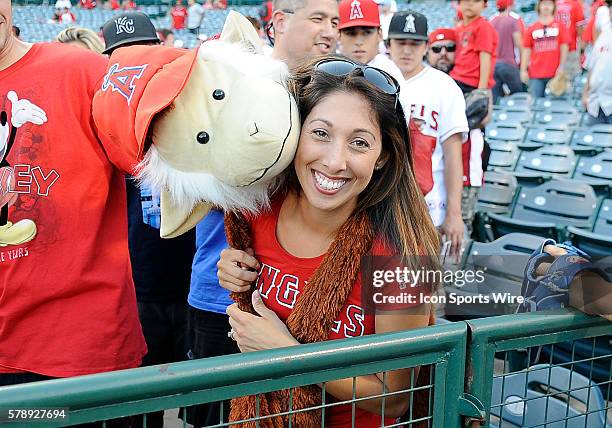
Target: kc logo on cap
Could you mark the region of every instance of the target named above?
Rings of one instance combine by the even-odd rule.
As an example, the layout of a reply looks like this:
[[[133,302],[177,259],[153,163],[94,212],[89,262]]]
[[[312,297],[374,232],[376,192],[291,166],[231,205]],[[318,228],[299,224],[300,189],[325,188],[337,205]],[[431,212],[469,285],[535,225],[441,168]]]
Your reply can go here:
[[[116,33],[117,35],[123,33],[132,34],[135,30],[134,23],[133,19],[129,19],[126,17],[119,17],[121,18],[117,18],[114,22],[116,27]]]
[[[351,7],[349,19],[351,20],[358,19],[363,19],[364,17],[361,7],[360,1],[358,0],[353,0],[352,4],[351,2]]]
[[[410,14],[406,16],[405,21],[405,25],[403,31],[406,32],[414,33],[416,32],[415,23],[415,17],[411,14]]]

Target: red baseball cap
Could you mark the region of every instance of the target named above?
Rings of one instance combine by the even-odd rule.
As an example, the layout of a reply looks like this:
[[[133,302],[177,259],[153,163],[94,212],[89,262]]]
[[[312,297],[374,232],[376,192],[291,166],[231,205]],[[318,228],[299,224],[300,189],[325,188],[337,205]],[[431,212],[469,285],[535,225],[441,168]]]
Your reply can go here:
[[[339,14],[340,22],[338,26],[339,30],[347,28],[360,26],[369,27],[380,27],[380,21],[378,4],[373,0],[342,0],[339,4]]]
[[[457,34],[455,30],[451,28],[439,28],[429,34],[429,40],[428,40],[430,44],[435,42],[442,41],[451,41],[456,42]]]
[[[500,10],[508,9],[510,7],[514,4],[513,0],[497,0],[496,5],[497,9]]]

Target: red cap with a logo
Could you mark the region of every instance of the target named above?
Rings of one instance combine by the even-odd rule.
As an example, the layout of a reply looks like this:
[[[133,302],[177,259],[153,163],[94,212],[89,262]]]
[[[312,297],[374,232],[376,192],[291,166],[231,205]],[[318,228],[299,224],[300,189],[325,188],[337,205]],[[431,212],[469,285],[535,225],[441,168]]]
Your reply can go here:
[[[339,12],[340,22],[338,26],[339,30],[347,28],[360,26],[369,27],[380,27],[380,21],[378,4],[373,0],[342,0],[339,4]]]
[[[435,42],[444,41],[449,41],[456,42],[457,34],[455,30],[451,28],[439,28],[432,32],[429,36],[429,43],[431,44]]]
[[[497,0],[496,5],[497,9],[500,10],[504,10],[510,8],[512,5],[513,7],[513,0]]]

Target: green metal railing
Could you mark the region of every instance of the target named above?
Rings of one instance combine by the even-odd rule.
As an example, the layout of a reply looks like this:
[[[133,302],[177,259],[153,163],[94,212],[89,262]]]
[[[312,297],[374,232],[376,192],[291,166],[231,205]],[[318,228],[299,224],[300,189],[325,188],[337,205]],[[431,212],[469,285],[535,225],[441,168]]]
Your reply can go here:
[[[55,421],[44,426],[63,426],[212,402],[299,386],[324,383],[328,381],[427,365],[433,365],[432,384],[424,386],[431,391],[431,407],[435,412],[424,419],[427,425],[436,428],[460,427],[458,400],[463,391],[465,342],[467,325],[463,322],[415,330],[306,345],[263,352],[256,352],[120,371],[116,372],[13,386],[0,389],[0,409],[17,408],[66,407],[70,409],[68,421]],[[413,382],[408,392],[415,393],[417,389]],[[326,408],[333,406],[327,394]],[[348,403],[355,403],[361,399],[354,396]],[[10,426],[31,426],[27,422]],[[357,420],[353,426],[360,427]]]
[[[383,415],[386,399],[395,393],[384,392],[373,397],[357,397],[355,384],[357,376],[388,372],[400,369],[429,366],[432,370],[427,383],[416,385],[412,371],[410,387],[400,392],[411,396],[426,391],[429,402],[428,415],[413,418],[411,410],[398,422],[385,426],[424,426],[436,428],[455,428],[492,422],[492,426],[506,427],[510,417],[515,417],[513,426],[606,428],[606,412],[612,413],[610,403],[601,397],[610,398],[612,362],[612,322],[570,310],[531,314],[511,315],[440,325],[414,330],[306,345],[296,347],[241,354],[0,388],[0,409],[19,408],[69,408],[69,420],[46,421],[45,426],[64,426],[216,402],[246,395],[256,395],[272,391],[316,384],[322,385],[323,399],[321,404],[310,409],[321,409],[323,414],[341,403],[352,405],[352,426],[359,427],[359,420],[355,420],[355,408],[360,401],[381,397]],[[353,396],[349,401],[337,402],[324,392],[328,381],[353,378]],[[539,390],[530,384],[538,378],[546,387]],[[11,423],[10,427],[35,426],[31,422]],[[568,357],[559,358],[559,349],[571,349]],[[540,414],[540,423],[529,422],[532,414]],[[288,414],[296,414],[290,401]],[[252,421],[264,423],[258,414]],[[229,426],[221,421],[216,427]]]

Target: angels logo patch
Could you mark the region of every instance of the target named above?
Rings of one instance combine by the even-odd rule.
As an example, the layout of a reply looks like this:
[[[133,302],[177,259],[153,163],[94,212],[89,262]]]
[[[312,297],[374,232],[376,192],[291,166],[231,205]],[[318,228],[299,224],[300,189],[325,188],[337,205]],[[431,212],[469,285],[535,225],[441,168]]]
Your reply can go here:
[[[128,106],[129,105],[135,89],[134,81],[141,78],[148,64],[137,66],[129,66],[120,68],[118,63],[114,63],[105,76],[101,89],[106,92],[110,87],[112,92],[117,92],[127,99]]]
[[[354,0],[351,4],[350,15],[349,19],[351,20],[358,19],[363,19],[364,17],[361,7],[361,5],[359,1],[358,0]]]

